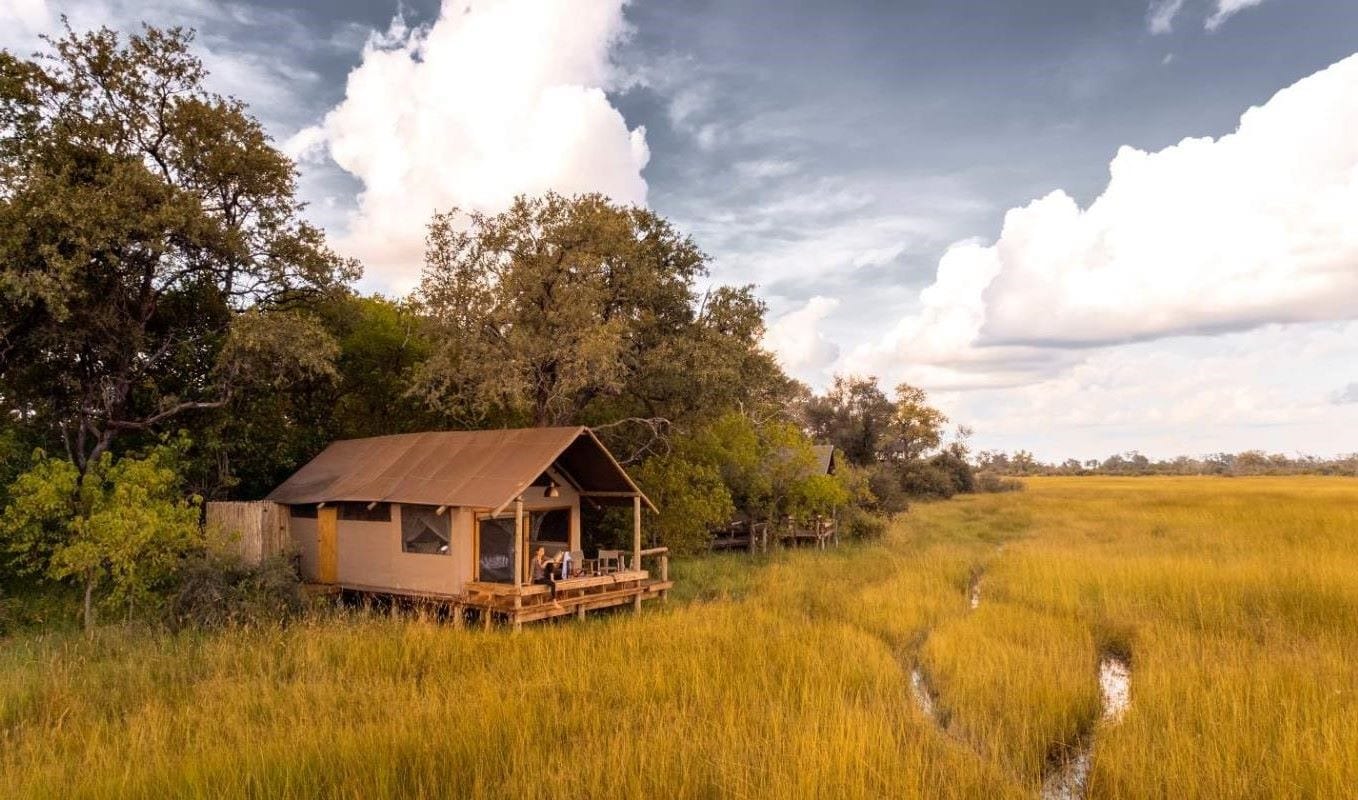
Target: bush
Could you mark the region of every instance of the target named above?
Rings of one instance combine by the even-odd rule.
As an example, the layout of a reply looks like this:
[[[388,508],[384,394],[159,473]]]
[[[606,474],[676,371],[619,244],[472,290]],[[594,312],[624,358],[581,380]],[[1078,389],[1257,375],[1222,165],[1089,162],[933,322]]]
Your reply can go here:
[[[187,559],[180,573],[177,588],[169,603],[169,625],[177,630],[188,627],[209,628],[230,625],[274,623],[288,620],[300,614],[304,607],[301,584],[289,559],[279,556],[267,559],[259,566],[248,565],[239,555],[208,551]]]
[[[908,510],[909,502],[900,477],[894,466],[887,464],[876,464],[871,467],[867,479],[868,487],[874,501],[871,506],[871,510],[890,516],[890,515]]]
[[[1019,479],[1006,478],[995,472],[984,471],[976,474],[976,491],[987,493],[997,493],[1023,490],[1024,484]]]
[[[929,461],[912,461],[900,465],[900,481],[902,489],[907,495],[914,497],[946,499],[951,498],[957,491],[952,475],[949,471]]]
[[[841,537],[848,540],[871,540],[878,539],[885,535],[888,527],[888,519],[884,515],[871,512],[855,506],[851,506],[843,509],[838,523],[840,528]]]
[[[975,476],[972,466],[963,458],[951,451],[946,450],[930,458],[929,464],[947,475],[952,485],[954,494],[976,492]]]

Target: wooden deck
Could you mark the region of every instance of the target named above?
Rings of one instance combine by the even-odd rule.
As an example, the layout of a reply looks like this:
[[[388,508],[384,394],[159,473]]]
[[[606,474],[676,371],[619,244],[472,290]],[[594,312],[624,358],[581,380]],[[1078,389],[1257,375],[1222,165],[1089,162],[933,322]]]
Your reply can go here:
[[[336,594],[346,591],[378,596],[402,598],[447,607],[455,626],[462,626],[469,612],[488,630],[495,621],[501,621],[518,631],[524,623],[569,616],[583,619],[587,612],[630,604],[638,611],[643,601],[658,598],[663,601],[674,584],[668,577],[668,548],[655,548],[641,552],[643,556],[658,556],[660,574],[654,578],[648,570],[622,570],[606,574],[571,578],[557,582],[557,599],[552,602],[549,586],[539,584],[515,585],[506,583],[473,581],[465,583],[461,594],[435,593],[338,583],[333,585],[307,584],[307,592],[315,594]]]
[[[552,601],[549,587],[544,585],[527,585],[516,587],[507,584],[476,582],[465,584],[461,603],[463,607],[476,611],[482,624],[489,629],[494,619],[501,619],[516,630],[524,623],[568,616],[582,618],[590,611],[629,604],[639,609],[643,601],[659,597],[663,600],[674,583],[665,576],[653,579],[647,570],[626,570],[606,575],[572,578],[557,582],[557,601]]]

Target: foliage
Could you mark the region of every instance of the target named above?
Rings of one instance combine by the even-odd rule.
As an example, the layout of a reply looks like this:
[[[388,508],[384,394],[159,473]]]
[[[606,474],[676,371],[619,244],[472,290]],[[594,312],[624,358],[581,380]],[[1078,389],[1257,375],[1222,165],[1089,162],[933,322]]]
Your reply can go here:
[[[436,215],[430,227],[424,277],[417,296],[431,324],[433,351],[417,373],[414,393],[431,407],[465,425],[601,423],[634,416],[682,421],[699,412],[721,411],[743,398],[768,398],[790,389],[791,384],[757,343],[763,331],[763,306],[748,289],[722,288],[700,301],[693,286],[707,271],[706,256],[671,224],[647,209],[614,205],[598,194],[567,197],[551,193],[537,198],[520,197],[501,215],[452,212]]]
[[[647,527],[652,536],[676,553],[692,553],[704,548],[710,537],[710,531],[730,520],[735,510],[730,491],[722,479],[719,469],[711,464],[687,460],[677,452],[650,458],[637,469],[634,478],[660,510]]]
[[[1331,475],[1358,476],[1358,453],[1325,458],[1308,455],[1269,454],[1256,450],[1234,453],[1216,453],[1200,457],[1178,456],[1170,459],[1154,460],[1135,450],[1099,459],[1082,460],[1071,458],[1059,463],[1045,463],[1038,460],[1029,452],[1021,450],[1012,454],[987,450],[979,454],[978,463],[982,469],[1008,475],[1155,475],[1176,476],[1205,475],[1246,476],[1271,475]]]
[[[574,421],[592,397],[620,393],[629,369],[628,359],[652,326],[672,324],[688,315],[690,282],[704,271],[704,257],[693,244],[648,210],[614,206],[597,194],[573,199],[550,193],[542,198],[517,198],[509,210],[497,215],[453,211],[436,216],[430,227],[421,298],[441,333],[440,346],[421,377],[425,397],[478,421],[499,412],[540,426]]]
[[[108,452],[91,464],[84,475],[68,460],[36,454],[34,466],[13,482],[9,502],[0,518],[0,534],[7,550],[23,570],[55,581],[72,581],[84,588],[84,621],[87,628],[94,624],[94,592],[101,589],[104,603],[128,611],[156,606],[159,592],[170,581],[184,554],[201,543],[198,498],[184,499],[176,466],[183,442],[156,447],[144,458],[126,457],[116,459]]]
[[[35,61],[0,52],[0,375],[0,411],[14,413],[58,442],[80,473],[92,466],[120,435],[139,434],[223,406],[254,368],[234,357],[253,353],[266,356],[270,379],[289,363],[321,371],[329,343],[299,317],[284,318],[267,333],[259,324],[265,315],[356,275],[356,268],[331,254],[319,230],[300,220],[293,163],[271,146],[262,126],[238,102],[205,91],[203,65],[190,51],[190,32],[149,28],[124,40],[109,29],[48,40],[49,54]],[[238,316],[247,307],[256,309],[248,320]]]
[[[866,541],[880,539],[886,534],[890,524],[888,518],[882,514],[870,511],[860,506],[848,506],[841,512],[838,523],[841,539],[848,541]]]
[[[304,608],[301,585],[289,560],[275,555],[257,566],[247,564],[239,555],[214,548],[206,548],[189,558],[177,572],[174,589],[168,601],[167,618],[173,628],[214,628],[228,625],[273,624],[296,617]]]
[[[823,396],[812,396],[803,403],[802,412],[805,424],[812,438],[833,444],[853,465],[866,466],[878,461],[882,453],[882,443],[887,434],[893,415],[893,407],[873,377],[835,376],[832,386]]]
[[[313,362],[316,368],[277,389],[236,393],[223,413],[197,432],[195,453],[188,475],[196,492],[211,498],[226,497],[256,498],[264,495],[333,440],[446,428],[446,420],[425,410],[419,402],[407,395],[412,373],[431,349],[423,322],[407,305],[376,296],[361,296],[346,292],[332,292],[308,304],[309,322],[324,330],[319,340],[335,342],[326,359]],[[267,375],[257,374],[259,381],[267,380]]]
[[[1024,487],[1022,481],[1012,478],[1006,478],[996,472],[983,470],[977,473],[975,477],[976,492],[993,493],[1013,491],[1021,491]]]

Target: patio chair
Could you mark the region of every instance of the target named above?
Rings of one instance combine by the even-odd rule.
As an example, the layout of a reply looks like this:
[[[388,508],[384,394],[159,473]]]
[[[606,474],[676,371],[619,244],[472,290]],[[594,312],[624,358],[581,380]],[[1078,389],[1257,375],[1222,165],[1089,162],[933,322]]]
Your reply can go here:
[[[618,571],[622,569],[622,551],[618,550],[606,550],[600,549],[598,552],[598,561],[601,574],[605,574]]]

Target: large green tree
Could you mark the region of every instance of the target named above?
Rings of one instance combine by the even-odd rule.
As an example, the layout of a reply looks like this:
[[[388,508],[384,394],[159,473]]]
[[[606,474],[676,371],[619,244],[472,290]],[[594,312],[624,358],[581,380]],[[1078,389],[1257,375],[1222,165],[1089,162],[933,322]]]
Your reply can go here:
[[[51,433],[82,475],[121,436],[184,423],[194,414],[223,407],[238,388],[252,380],[274,388],[294,374],[326,373],[333,345],[312,317],[296,309],[299,300],[329,289],[356,271],[327,248],[320,231],[300,219],[293,164],[273,147],[259,124],[238,101],[205,90],[203,65],[191,52],[191,32],[149,28],[125,39],[107,29],[48,40],[48,53],[32,61],[0,51],[0,410]]]
[[[873,464],[881,459],[883,444],[891,429],[895,408],[880,388],[875,377],[836,376],[831,387],[824,394],[807,398],[802,407],[803,422],[814,439],[832,444],[840,450],[851,463],[861,466]]]
[[[719,288],[704,296],[697,293],[697,281],[707,273],[707,258],[690,239],[649,209],[614,204],[598,194],[568,197],[550,193],[538,198],[519,197],[507,211],[494,215],[452,212],[436,216],[430,227],[424,278],[417,296],[431,322],[434,351],[419,373],[416,392],[432,407],[466,424],[609,424],[628,417],[682,424],[740,403],[769,403],[792,386],[770,355],[759,348],[764,309],[749,288]],[[621,429],[612,429],[611,438],[627,439]]]

